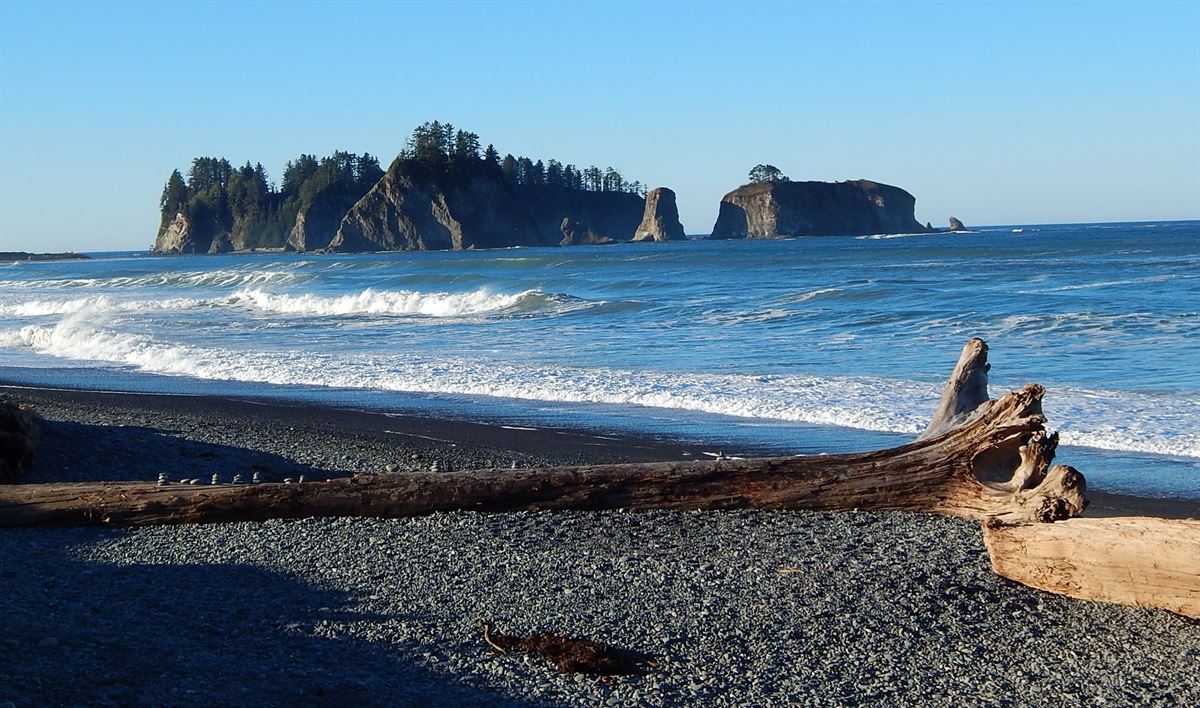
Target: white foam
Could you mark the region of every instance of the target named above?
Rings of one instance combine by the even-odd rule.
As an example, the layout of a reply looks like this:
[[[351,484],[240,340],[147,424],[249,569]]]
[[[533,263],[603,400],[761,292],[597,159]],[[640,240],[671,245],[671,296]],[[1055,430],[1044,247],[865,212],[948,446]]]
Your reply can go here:
[[[4,305],[0,305],[0,314],[19,317],[32,317],[73,314],[83,312],[127,312],[186,309],[206,305],[210,301],[188,298],[174,298],[158,300],[119,301],[107,296],[94,296],[90,297],[59,300],[33,300]]]
[[[265,312],[295,315],[329,316],[350,315],[419,315],[431,317],[451,317],[489,313],[509,309],[542,296],[541,290],[529,290],[516,294],[495,294],[486,289],[463,293],[433,292],[429,293],[407,290],[392,291],[367,289],[358,293],[339,296],[321,296],[310,294],[276,294],[257,289],[247,289],[234,294],[229,300],[231,304],[247,306]]]
[[[0,314],[18,317],[39,317],[82,313],[139,312],[207,307],[242,307],[265,313],[300,316],[409,315],[432,317],[457,317],[511,311],[534,311],[550,309],[561,312],[602,304],[559,295],[545,294],[538,290],[528,290],[515,294],[496,294],[486,289],[463,293],[371,290],[340,296],[275,293],[253,288],[240,290],[229,296],[212,298],[120,299],[105,294],[78,298],[44,298],[0,304]]]
[[[164,272],[140,276],[124,276],[105,278],[77,278],[26,280],[0,280],[0,288],[18,288],[22,289],[41,288],[126,288],[149,287],[242,287],[255,285],[295,283],[311,279],[313,275],[287,270],[263,270],[226,269],[213,271],[179,272]]]
[[[855,237],[858,240],[880,240],[915,237],[921,236],[934,235],[939,232],[920,232],[918,233],[905,233],[883,234],[874,234]]]
[[[786,298],[781,302],[786,303],[795,303],[804,302],[819,297],[823,295],[830,294],[842,291],[841,287],[830,287],[810,291]]]
[[[57,357],[135,367],[141,371],[209,379],[408,392],[474,395],[541,401],[647,406],[750,418],[800,422],[915,435],[922,430],[938,400],[941,384],[908,382],[882,378],[794,375],[754,375],[642,371],[491,362],[474,359],[400,355],[353,355],[313,352],[250,352],[167,344],[146,336],[104,329],[73,315],[54,327],[29,326],[0,333],[0,347],[20,347]],[[1200,403],[1186,396],[1053,388],[1045,406],[1053,426],[1061,431],[1064,444],[1200,458]],[[994,395],[1007,389],[993,386]]]

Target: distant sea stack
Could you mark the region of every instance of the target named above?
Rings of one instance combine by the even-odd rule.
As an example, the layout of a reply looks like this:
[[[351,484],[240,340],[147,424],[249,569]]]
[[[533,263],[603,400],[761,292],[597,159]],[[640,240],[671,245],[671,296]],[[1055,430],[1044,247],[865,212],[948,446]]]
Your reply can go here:
[[[679,217],[675,194],[670,188],[658,187],[647,193],[643,219],[635,231],[631,241],[638,242],[653,241],[658,242],[685,240],[685,233]]]
[[[930,230],[915,220],[915,198],[903,189],[867,180],[836,182],[774,180],[748,184],[731,191],[723,197],[711,239],[762,239],[815,235],[862,235],[888,233],[916,233]]]
[[[90,258],[88,256],[72,252],[56,253],[5,252],[0,251],[0,262],[31,261],[85,260]]]
[[[965,231],[966,228],[962,221],[952,216],[949,219],[949,230],[953,232],[954,231]]]
[[[339,152],[322,159],[306,154],[287,164],[277,189],[260,165],[235,167],[223,158],[195,158],[186,178],[177,170],[170,174],[160,202],[161,221],[154,247],[156,253],[219,253],[258,250],[324,251],[439,250],[613,243],[630,241],[648,213],[641,183],[626,181],[615,168],[580,168],[551,159],[545,161],[499,154],[491,145],[481,150],[478,136],[435,121],[416,127],[404,150],[385,172],[373,156]],[[654,212],[661,212],[663,234],[674,234],[670,213],[677,223],[673,196]]]

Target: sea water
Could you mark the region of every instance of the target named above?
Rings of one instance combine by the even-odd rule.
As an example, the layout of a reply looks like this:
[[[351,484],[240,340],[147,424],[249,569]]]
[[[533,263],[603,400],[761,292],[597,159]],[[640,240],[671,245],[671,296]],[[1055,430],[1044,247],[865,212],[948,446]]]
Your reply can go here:
[[[143,253],[97,253],[91,261],[0,263],[0,379],[31,384],[118,390],[279,397],[371,409],[658,436],[737,454],[837,452],[899,444],[923,430],[964,342],[973,335],[989,340],[993,397],[1033,381],[1049,388],[1043,408],[1063,439],[1057,459],[1081,468],[1094,488],[1200,499],[1200,222],[996,226],[954,234],[818,237],[768,241],[701,241],[585,247],[340,255],[276,254],[159,257]]]

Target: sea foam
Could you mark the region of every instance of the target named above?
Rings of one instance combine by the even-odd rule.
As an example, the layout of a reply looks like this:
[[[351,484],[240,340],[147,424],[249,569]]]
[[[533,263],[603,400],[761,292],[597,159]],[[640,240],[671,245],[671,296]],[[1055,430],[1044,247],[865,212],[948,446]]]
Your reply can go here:
[[[311,294],[291,294],[273,293],[258,289],[245,289],[234,294],[228,301],[232,304],[246,306],[263,312],[293,315],[326,316],[357,315],[417,315],[431,317],[457,317],[490,313],[506,310],[537,300],[545,300],[546,296],[539,290],[528,290],[515,294],[497,294],[485,289],[462,293],[435,292],[430,293],[408,290],[376,290],[370,288],[357,293],[337,296],[322,296]]]
[[[24,347],[57,357],[134,367],[145,372],[220,380],[421,393],[471,395],[554,402],[611,404],[675,409],[738,417],[837,426],[914,435],[922,431],[939,397],[940,385],[872,377],[725,374],[573,367],[410,355],[341,355],[308,351],[258,352],[168,344],[147,336],[98,327],[80,318],[70,318],[52,327],[33,325],[0,333],[0,347]],[[1052,425],[1061,431],[1063,444],[1200,458],[1200,408],[1184,397],[1068,388],[1056,389],[1044,405]],[[1007,389],[993,386],[993,396]]]

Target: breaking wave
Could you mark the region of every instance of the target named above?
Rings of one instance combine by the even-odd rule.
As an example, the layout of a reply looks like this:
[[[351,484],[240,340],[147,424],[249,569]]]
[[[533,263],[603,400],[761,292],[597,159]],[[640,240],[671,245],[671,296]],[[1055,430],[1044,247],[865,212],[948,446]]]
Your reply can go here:
[[[263,270],[224,269],[220,270],[171,273],[167,272],[150,275],[101,278],[74,278],[0,281],[0,287],[29,289],[36,288],[127,288],[150,287],[243,287],[270,284],[287,284],[307,281],[315,278],[314,274],[285,270]]]
[[[75,314],[85,312],[132,312],[154,310],[171,310],[186,309],[205,305],[210,301],[188,298],[173,298],[161,300],[118,301],[107,295],[63,300],[35,300],[0,306],[0,314],[21,317],[31,317]]]
[[[464,293],[370,290],[339,296],[275,293],[257,289],[243,289],[229,296],[210,298],[181,298],[122,300],[106,295],[66,299],[39,299],[0,305],[0,314],[18,317],[38,317],[87,313],[160,311],[207,307],[241,307],[264,313],[298,316],[402,315],[444,318],[503,313],[514,315],[546,313],[561,313],[603,304],[559,294],[548,294],[536,289],[513,294],[496,294],[484,289]]]
[[[497,294],[485,289],[462,293],[434,292],[430,293],[407,290],[392,291],[367,289],[358,293],[338,296],[322,296],[310,294],[276,294],[257,289],[247,289],[234,294],[229,300],[231,304],[245,306],[264,312],[294,315],[321,316],[366,315],[416,315],[428,317],[457,317],[505,312],[532,312],[586,306],[592,304],[569,296],[545,293],[535,289],[513,294]]]
[[[54,327],[32,325],[0,333],[0,347],[21,347],[57,357],[132,367],[144,372],[246,382],[406,392],[488,396],[539,401],[626,405],[677,409],[730,416],[848,427],[866,430],[914,434],[921,432],[938,400],[940,385],[870,377],[688,373],[487,362],[473,359],[402,355],[341,355],[307,351],[251,352],[168,344],[147,336],[99,328],[70,316]],[[1044,405],[1061,433],[1063,444],[1200,458],[1200,406],[1182,396],[1061,388]]]

